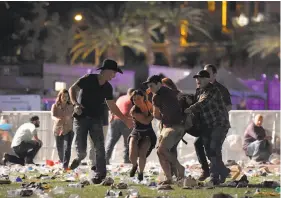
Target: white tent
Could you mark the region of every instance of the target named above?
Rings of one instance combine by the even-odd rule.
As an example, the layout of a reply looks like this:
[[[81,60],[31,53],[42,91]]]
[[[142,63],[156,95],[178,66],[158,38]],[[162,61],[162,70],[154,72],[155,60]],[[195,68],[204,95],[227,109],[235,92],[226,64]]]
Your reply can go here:
[[[218,70],[217,77],[217,81],[226,87],[229,91],[231,95],[233,95],[241,97],[255,97],[266,98],[266,94],[264,93],[258,93],[254,91],[249,88],[238,78],[231,72],[226,70],[225,68],[221,68]],[[203,68],[199,67],[195,67],[189,74],[189,75],[184,78],[176,83],[179,89],[186,93],[191,93],[189,94],[195,93],[196,85],[195,79],[192,77],[196,74]]]

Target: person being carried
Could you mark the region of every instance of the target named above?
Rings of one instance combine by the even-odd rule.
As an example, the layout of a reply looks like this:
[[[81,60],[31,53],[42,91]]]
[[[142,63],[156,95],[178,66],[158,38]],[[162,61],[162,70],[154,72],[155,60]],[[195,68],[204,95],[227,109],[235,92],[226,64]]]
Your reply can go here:
[[[28,164],[34,164],[33,160],[36,155],[42,146],[42,142],[38,137],[36,127],[37,129],[40,125],[39,117],[37,116],[33,116],[30,118],[30,122],[22,124],[17,130],[15,135],[12,141],[11,147],[14,151],[17,156],[12,155],[5,153],[3,159],[3,163],[5,166],[7,162],[17,164],[23,165]]]
[[[270,136],[266,136],[266,132],[265,130],[262,126],[263,121],[263,117],[261,114],[257,114],[254,119],[254,122],[251,122],[246,129],[244,135],[244,143],[243,148],[246,153],[246,155],[257,162],[268,162],[269,158],[272,153],[272,145],[270,141],[272,137]]]
[[[134,106],[132,107],[131,112],[135,125],[128,139],[129,145],[129,157],[132,164],[132,168],[130,172],[130,177],[134,177],[136,171],[139,165],[138,180],[143,181],[143,173],[146,163],[146,159],[150,154],[153,148],[155,148],[156,142],[156,136],[154,131],[152,127],[152,123],[153,117],[151,114],[152,110],[152,105],[147,99],[146,95],[140,90],[137,90],[132,93],[131,100]],[[138,164],[137,162],[138,159]]]

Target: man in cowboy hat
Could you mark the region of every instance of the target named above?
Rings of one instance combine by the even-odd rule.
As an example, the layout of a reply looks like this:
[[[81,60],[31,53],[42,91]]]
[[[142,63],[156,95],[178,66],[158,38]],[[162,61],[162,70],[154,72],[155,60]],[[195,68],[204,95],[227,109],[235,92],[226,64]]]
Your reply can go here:
[[[108,81],[112,80],[115,76],[117,72],[122,74],[123,73],[114,60],[106,59],[101,67],[97,69],[102,71],[98,74],[88,74],[79,79],[69,88],[70,97],[71,101],[75,107],[74,108],[74,117],[73,130],[76,134],[76,139],[75,141],[77,153],[77,158],[73,160],[70,168],[73,169],[77,168],[82,160],[86,157],[87,141],[87,137],[89,133],[94,145],[96,152],[96,164],[94,164],[96,173],[93,179],[92,178],[93,183],[98,184],[106,177],[106,166],[105,153],[103,129],[103,122],[102,124],[104,109],[104,101],[105,101],[112,113],[119,117],[124,122],[128,128],[131,128],[133,124],[132,119],[122,113],[116,105],[113,99],[113,89],[111,85]]]

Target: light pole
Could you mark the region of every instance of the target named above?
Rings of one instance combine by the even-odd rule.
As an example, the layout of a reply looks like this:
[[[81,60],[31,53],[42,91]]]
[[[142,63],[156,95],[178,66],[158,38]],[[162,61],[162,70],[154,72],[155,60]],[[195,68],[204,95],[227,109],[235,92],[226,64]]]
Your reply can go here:
[[[84,20],[83,19],[83,15],[79,13],[74,16],[74,20],[80,24],[76,25],[81,29],[83,26],[83,30],[87,29],[88,25],[87,27],[87,18],[86,21]],[[100,59],[99,49],[96,49],[95,52],[95,64],[99,64],[99,57]],[[82,20],[84,21],[82,22],[81,22]]]

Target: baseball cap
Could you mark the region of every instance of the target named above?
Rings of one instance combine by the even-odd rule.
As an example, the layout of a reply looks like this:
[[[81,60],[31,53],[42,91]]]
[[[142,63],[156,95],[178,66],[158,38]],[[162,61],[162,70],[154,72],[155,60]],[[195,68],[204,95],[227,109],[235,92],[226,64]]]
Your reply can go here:
[[[209,72],[205,70],[203,70],[199,71],[195,76],[194,74],[193,78],[210,78],[210,76]]]
[[[157,75],[155,75],[148,77],[148,79],[144,82],[142,83],[145,85],[149,83],[153,83],[157,84],[158,82],[162,83],[162,81],[161,77]]]

